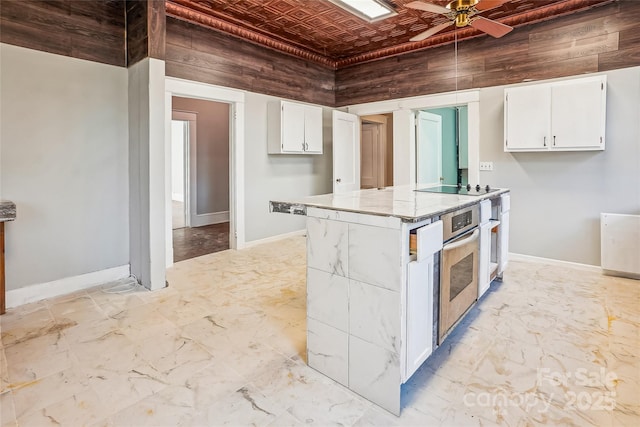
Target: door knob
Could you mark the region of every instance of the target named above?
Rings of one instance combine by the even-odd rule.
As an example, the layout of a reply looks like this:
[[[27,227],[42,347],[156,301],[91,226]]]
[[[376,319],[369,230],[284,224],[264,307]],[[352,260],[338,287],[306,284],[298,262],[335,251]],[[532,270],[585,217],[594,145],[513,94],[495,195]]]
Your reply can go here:
[[[336,182],[340,183],[342,181],[340,180],[342,179],[338,178],[337,177]]]

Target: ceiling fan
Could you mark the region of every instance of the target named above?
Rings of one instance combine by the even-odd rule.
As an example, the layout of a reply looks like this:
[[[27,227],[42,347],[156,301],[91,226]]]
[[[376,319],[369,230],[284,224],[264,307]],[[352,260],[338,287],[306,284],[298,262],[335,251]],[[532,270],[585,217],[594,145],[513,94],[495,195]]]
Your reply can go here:
[[[480,13],[500,6],[509,0],[454,0],[445,6],[438,5],[421,1],[414,1],[405,5],[409,8],[435,13],[442,14],[448,17],[451,21],[433,27],[411,38],[410,41],[421,41],[441,31],[454,23],[456,27],[461,27],[470,26],[497,38],[501,37],[513,30],[513,27],[477,15]]]

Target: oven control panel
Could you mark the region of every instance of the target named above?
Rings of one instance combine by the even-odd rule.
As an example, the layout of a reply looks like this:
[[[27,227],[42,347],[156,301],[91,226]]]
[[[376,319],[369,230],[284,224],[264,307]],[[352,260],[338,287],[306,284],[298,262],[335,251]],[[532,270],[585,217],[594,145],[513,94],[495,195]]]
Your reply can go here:
[[[452,219],[451,230],[453,234],[469,225],[471,225],[473,221],[473,210],[469,210],[462,213],[453,216]]]
[[[470,207],[464,208],[457,211],[447,213],[442,215],[441,219],[443,222],[443,237],[445,242],[457,236],[473,229],[478,226],[478,206],[475,205]]]

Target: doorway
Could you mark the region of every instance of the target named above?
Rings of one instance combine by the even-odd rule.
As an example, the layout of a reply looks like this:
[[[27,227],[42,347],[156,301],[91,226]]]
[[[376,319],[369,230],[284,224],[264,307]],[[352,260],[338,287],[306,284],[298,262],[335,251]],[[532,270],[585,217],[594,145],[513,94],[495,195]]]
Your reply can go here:
[[[468,181],[468,116],[467,105],[421,110],[416,113],[416,183],[423,184],[467,185]]]
[[[467,179],[470,184],[479,183],[479,131],[480,125],[479,90],[470,90],[451,93],[435,94],[395,100],[374,102],[365,104],[354,105],[346,107],[349,113],[355,116],[362,116],[392,112],[393,124],[393,185],[416,185],[416,128],[415,111],[454,106],[467,106],[467,130],[466,134],[468,146],[467,155],[468,166],[467,173]]]
[[[416,183],[423,185],[433,185],[442,184],[444,180],[442,173],[442,147],[443,143],[442,134],[442,116],[424,111],[418,111],[416,119]]]
[[[364,189],[371,188],[381,188],[393,185],[393,118],[392,114],[361,116],[360,178],[360,188]]]
[[[190,218],[189,191],[192,184],[190,181],[189,166],[190,143],[196,144],[195,138],[197,138],[197,114],[178,111],[173,111],[171,125],[171,194],[172,230],[188,227],[190,226]]]
[[[172,224],[172,229],[182,228],[186,226],[185,181],[184,177],[185,173],[185,158],[184,153],[186,145],[186,139],[184,133],[188,131],[188,122],[177,120],[172,120],[171,129],[172,153]]]
[[[172,101],[171,144],[171,191],[173,263],[204,255],[229,249],[230,224],[229,219],[230,187],[229,183],[230,113],[230,107],[228,103],[178,97],[173,96]]]

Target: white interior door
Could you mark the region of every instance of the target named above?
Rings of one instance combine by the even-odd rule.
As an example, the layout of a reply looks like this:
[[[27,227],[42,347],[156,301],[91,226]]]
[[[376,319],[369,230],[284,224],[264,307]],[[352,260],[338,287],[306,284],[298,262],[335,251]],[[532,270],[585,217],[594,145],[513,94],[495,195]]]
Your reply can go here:
[[[338,193],[352,191],[360,190],[360,125],[359,116],[335,110],[333,110],[333,192]]]
[[[439,115],[422,111],[418,111],[416,119],[416,183],[423,185],[431,184],[436,185],[441,183],[442,171],[442,119]]]

